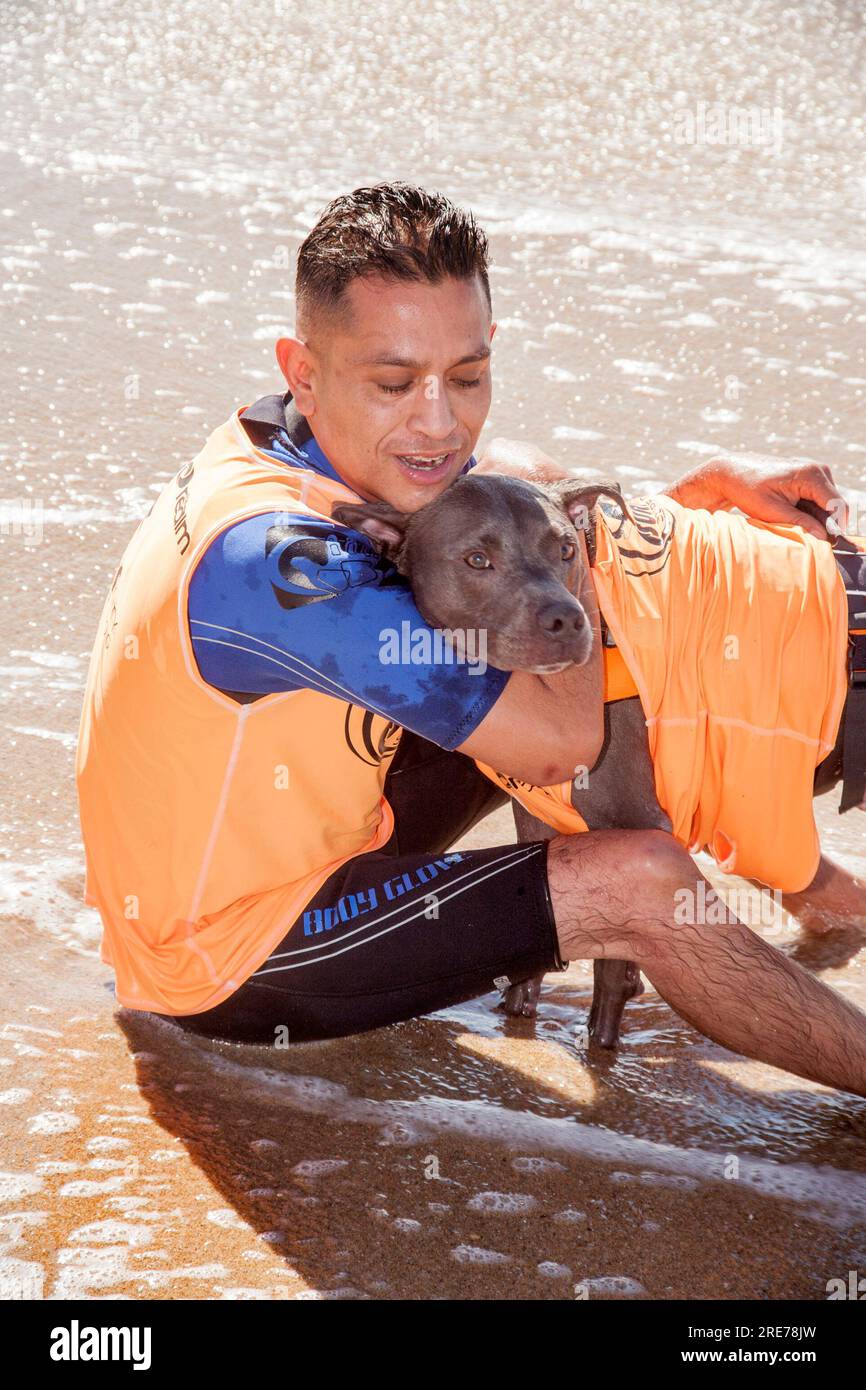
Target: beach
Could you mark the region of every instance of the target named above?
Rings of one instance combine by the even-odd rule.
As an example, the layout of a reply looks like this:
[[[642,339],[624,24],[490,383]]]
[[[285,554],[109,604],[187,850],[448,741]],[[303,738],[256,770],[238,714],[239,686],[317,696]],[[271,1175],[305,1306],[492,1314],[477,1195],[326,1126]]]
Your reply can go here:
[[[324,205],[343,190],[394,177],[436,187],[472,207],[490,234],[495,319],[494,402],[482,441],[501,435],[537,442],[578,475],[614,478],[631,498],[659,491],[705,457],[763,455],[828,463],[866,533],[866,120],[862,90],[866,34],[857,5],[621,3],[403,7],[330,0],[307,11],[255,0],[239,16],[226,5],[99,2],[85,7],[6,5],[6,122],[1,134],[3,303],[0,534],[0,729],[5,774],[0,829],[0,1297],[119,1299],[826,1299],[829,1281],[866,1271],[866,1102],[729,1054],[681,1021],[651,989],[628,1005],[616,1054],[589,1052],[584,1032],[593,985],[590,962],[546,979],[537,1021],[505,1019],[496,995],[358,1038],[277,1049],[211,1043],[116,1005],[110,970],[99,961],[100,919],[87,906],[72,766],[84,680],[102,603],[126,543],[161,488],[235,408],[280,388],[272,344],[293,327],[293,253]],[[866,1009],[866,948],[845,932],[812,941],[785,917],[748,924]],[[825,850],[866,872],[865,818],[837,814],[838,790],[815,803]],[[503,845],[516,839],[507,807],[457,845]]]

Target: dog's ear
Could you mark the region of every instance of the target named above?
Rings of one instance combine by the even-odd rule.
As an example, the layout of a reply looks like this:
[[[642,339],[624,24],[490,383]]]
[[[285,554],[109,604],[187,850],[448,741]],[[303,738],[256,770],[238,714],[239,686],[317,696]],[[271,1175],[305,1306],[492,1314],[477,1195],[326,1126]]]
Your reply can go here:
[[[619,483],[612,481],[599,481],[589,482],[575,477],[561,480],[549,486],[548,490],[553,500],[561,506],[577,529],[588,529],[592,512],[600,496],[608,496],[615,502],[629,519],[634,520],[622,493]]]
[[[332,519],[366,535],[372,540],[380,552],[396,563],[405,538],[406,527],[411,515],[399,511],[386,502],[372,501],[359,504],[340,503],[332,510]]]

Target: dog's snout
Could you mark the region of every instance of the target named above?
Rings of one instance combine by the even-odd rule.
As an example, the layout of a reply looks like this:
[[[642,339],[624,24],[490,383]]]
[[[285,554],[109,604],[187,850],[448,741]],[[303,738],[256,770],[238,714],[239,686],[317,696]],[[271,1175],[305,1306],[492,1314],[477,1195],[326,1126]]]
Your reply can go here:
[[[558,600],[545,605],[538,613],[538,623],[543,632],[556,639],[566,640],[583,629],[586,621],[585,615],[579,604],[565,600]]]

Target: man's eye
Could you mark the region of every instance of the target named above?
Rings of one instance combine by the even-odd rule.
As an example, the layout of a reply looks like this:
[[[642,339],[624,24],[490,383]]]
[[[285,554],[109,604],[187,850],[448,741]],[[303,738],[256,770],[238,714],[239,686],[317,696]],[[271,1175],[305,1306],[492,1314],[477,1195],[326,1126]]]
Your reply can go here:
[[[454,384],[462,388],[467,389],[478,387],[480,384],[481,378],[470,379],[454,378],[453,380]]]
[[[575,557],[576,551],[576,547],[574,543],[570,541],[563,541],[561,549],[561,553],[563,561],[570,561]]]
[[[392,385],[380,383],[380,389],[384,392],[390,394],[401,394],[409,390],[412,383],[411,382],[400,385]]]
[[[483,552],[473,552],[465,557],[467,564],[471,567],[477,569],[484,569],[492,567],[488,558]]]

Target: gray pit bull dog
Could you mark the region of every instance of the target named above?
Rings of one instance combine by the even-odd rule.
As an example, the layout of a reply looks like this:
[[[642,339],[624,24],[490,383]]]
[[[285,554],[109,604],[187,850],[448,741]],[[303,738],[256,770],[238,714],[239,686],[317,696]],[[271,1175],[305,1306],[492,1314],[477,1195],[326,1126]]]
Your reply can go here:
[[[333,519],[367,535],[409,581],[420,612],[431,626],[444,630],[485,630],[489,663],[501,669],[550,674],[589,659],[594,638],[589,612],[596,605],[577,530],[585,532],[589,561],[593,563],[594,509],[601,495],[610,497],[625,514],[630,515],[618,484],[572,480],[541,486],[508,476],[465,477],[458,479],[434,501],[415,513],[403,514],[386,503],[341,504],[334,509]],[[657,799],[640,700],[632,698],[605,705],[605,740],[588,787],[572,787],[572,802],[590,828],[672,828]],[[604,1048],[616,1045],[624,1004],[644,987],[633,962],[595,961],[593,1002],[589,1022],[590,1039]],[[502,1004],[511,1015],[534,1017],[541,979],[512,983]],[[514,816],[520,840],[551,839],[555,832],[514,802]]]

